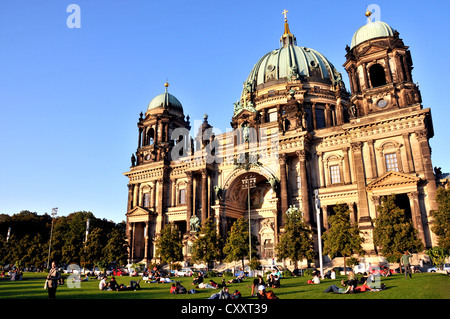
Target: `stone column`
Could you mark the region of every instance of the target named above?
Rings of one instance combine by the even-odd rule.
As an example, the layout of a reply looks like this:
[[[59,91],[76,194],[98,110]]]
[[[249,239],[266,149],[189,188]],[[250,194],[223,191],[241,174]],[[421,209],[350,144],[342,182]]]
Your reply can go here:
[[[187,232],[191,231],[190,230],[190,220],[192,215],[192,211],[193,205],[192,206],[193,201],[192,186],[193,188],[192,172],[188,171],[186,173],[187,178],[186,197],[186,204],[187,210],[186,215],[187,221]]]
[[[373,203],[375,210],[375,218],[379,217],[378,216],[378,213],[377,208],[380,204],[381,206],[381,201],[380,196],[371,196],[371,199]]]
[[[296,152],[296,153],[299,158],[300,168],[301,186],[302,206],[303,218],[306,224],[310,225],[310,216],[309,193],[309,187],[307,174],[306,161],[307,151],[305,150],[301,150]]]
[[[134,262],[134,250],[135,238],[134,240],[135,232],[135,223],[132,223],[131,239],[131,252],[130,254],[131,262]]]
[[[133,196],[134,184],[129,184],[127,185],[128,189],[128,195],[127,212],[129,212],[133,207]]]
[[[155,212],[156,194],[156,182],[154,181],[153,180],[150,184],[151,189],[150,190],[150,206]]]
[[[286,166],[287,162],[287,155],[285,154],[280,154],[279,156],[280,174],[280,179],[281,195],[280,193],[281,201],[281,225],[279,225],[281,228],[284,227],[286,215],[286,211],[288,210],[288,199],[287,178]],[[301,181],[303,184],[303,179]]]
[[[370,222],[370,218],[369,213],[365,179],[363,158],[362,153],[362,142],[351,143],[352,152],[353,156],[353,160],[355,167],[355,177],[357,185],[358,197],[358,210],[360,218],[359,223],[364,222]]]
[[[328,218],[328,214],[327,205],[323,205],[322,207],[321,205],[322,213],[322,218],[324,231],[328,229],[329,227]]]
[[[148,258],[149,240],[149,235],[148,237],[149,229],[149,222],[147,221],[145,221],[144,236],[144,259],[148,264]]]
[[[345,167],[344,172],[344,180],[345,184],[350,184],[351,182],[351,170],[348,153],[349,149],[349,147],[343,147],[342,149],[344,157],[344,163]]]
[[[140,187],[140,186],[139,182],[138,184],[134,184],[133,191],[132,207],[135,207],[139,205],[138,199],[138,195]]]
[[[355,225],[357,220],[357,216],[355,215],[354,202],[350,202],[348,203],[347,204],[347,205],[350,211],[350,219],[351,225]]]
[[[415,229],[417,229],[419,237],[422,241],[424,245],[425,248],[426,246],[426,242],[425,237],[422,220],[419,203],[419,193],[415,191],[407,193],[410,203],[411,212],[413,225]]]
[[[318,159],[319,171],[319,175],[320,185],[321,187],[325,187],[324,169],[323,158],[323,152],[317,152]],[[303,184],[303,181],[302,182]]]
[[[156,203],[157,221],[156,232],[160,232],[164,225],[164,214],[165,202],[164,197],[165,199],[164,192],[164,180],[165,179],[161,178],[157,180],[157,190],[158,194]]]
[[[370,87],[368,76],[367,65],[367,63],[363,63],[362,66],[363,66],[364,80],[365,83],[364,84],[365,89],[369,89]]]
[[[392,83],[393,81],[391,70],[389,62],[389,56],[387,55],[384,60],[385,60],[385,71],[387,82],[388,83]]]
[[[316,104],[314,101],[312,104],[312,108],[311,109],[312,113],[313,129],[315,130],[317,129],[316,116]]]
[[[330,127],[332,126],[331,123],[332,123],[331,118],[331,113],[330,106],[327,102],[327,104],[325,104],[324,117],[325,115],[325,123],[326,127]]]
[[[376,160],[374,146],[374,140],[368,140],[367,142],[369,149],[370,167],[370,171],[369,169],[370,174],[369,178],[374,179],[378,177],[377,170]]]
[[[410,133],[404,133],[402,135],[404,142],[406,152],[407,164],[407,172],[405,173],[410,173],[414,172],[414,167],[410,141],[409,135],[410,137]]]
[[[201,197],[202,205],[201,215],[201,220],[202,224],[207,218],[208,212],[208,200],[207,202],[208,194],[208,173],[206,169],[202,169],[204,170],[201,170],[202,180],[201,193],[202,193]]]
[[[435,177],[432,165],[430,148],[428,142],[427,130],[425,128],[424,130],[415,132],[418,141],[422,159],[424,171],[424,176],[427,183],[426,186],[427,196],[429,200],[430,210],[438,210],[437,204],[435,199],[436,195],[436,184]]]

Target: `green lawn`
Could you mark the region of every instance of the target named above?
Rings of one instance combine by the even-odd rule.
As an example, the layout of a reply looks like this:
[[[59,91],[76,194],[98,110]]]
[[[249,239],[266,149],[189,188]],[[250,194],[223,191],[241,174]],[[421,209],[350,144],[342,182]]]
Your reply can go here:
[[[386,284],[386,289],[378,292],[367,292],[343,295],[323,292],[330,284],[340,285],[340,280],[345,276],[340,276],[335,280],[323,279],[319,285],[311,285],[305,284],[309,277],[299,277],[283,278],[281,282],[282,288],[272,289],[280,299],[450,299],[450,277],[444,274],[434,273],[422,273],[414,274],[412,279],[405,279],[403,274],[397,274],[390,277],[382,277],[380,282]],[[91,300],[106,299],[175,299],[179,300],[196,299],[205,299],[220,290],[214,289],[197,289],[198,294],[175,295],[169,293],[171,284],[149,284],[141,282],[141,291],[98,291],[99,280],[94,279],[87,282],[81,282],[81,288],[69,288],[66,283],[57,289],[57,299],[87,299]],[[0,278],[0,299],[48,299],[47,291],[43,289],[46,273],[25,273],[22,281],[11,281],[7,278]],[[229,285],[230,291],[239,290],[244,298],[251,300],[256,300],[255,296],[250,298],[252,277],[242,283]],[[172,278],[180,281],[187,289],[194,288],[191,284],[193,278]],[[130,280],[137,278],[123,277],[116,277],[118,283],[130,284]],[[212,278],[220,283],[222,278]]]

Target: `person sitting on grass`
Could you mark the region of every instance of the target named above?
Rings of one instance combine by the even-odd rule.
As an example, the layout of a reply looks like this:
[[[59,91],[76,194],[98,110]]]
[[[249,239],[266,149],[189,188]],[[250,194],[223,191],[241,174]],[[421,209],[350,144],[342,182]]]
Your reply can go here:
[[[308,280],[307,283],[308,284],[320,284],[320,279],[318,273],[315,272],[313,275],[313,276],[312,280]]]
[[[99,285],[99,290],[103,291],[106,290],[107,290],[108,286],[107,282],[106,279],[107,281],[107,276],[103,276],[103,277],[100,282]]]
[[[119,290],[119,286],[114,276],[112,276],[110,282],[108,284],[108,288],[111,290],[117,291]]]
[[[187,292],[186,288],[183,286],[182,286],[180,282],[177,282],[176,285],[177,293],[180,294],[186,294]]]
[[[192,285],[197,285],[201,283],[203,283],[203,281],[204,277],[203,277],[202,273],[199,272],[198,276],[195,278],[194,279],[192,283]]]
[[[177,292],[176,285],[174,284],[172,284],[170,289],[170,293],[173,294],[177,294]]]

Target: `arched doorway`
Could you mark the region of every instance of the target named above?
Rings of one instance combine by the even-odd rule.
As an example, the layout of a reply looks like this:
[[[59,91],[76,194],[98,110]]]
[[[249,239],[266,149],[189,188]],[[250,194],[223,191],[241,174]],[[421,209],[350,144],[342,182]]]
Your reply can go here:
[[[232,223],[239,218],[249,219],[249,209],[250,207],[251,233],[257,237],[260,244],[258,248],[258,254],[261,259],[274,257],[274,247],[276,243],[277,231],[277,222],[278,200],[277,195],[272,186],[274,177],[270,174],[264,174],[258,170],[252,170],[248,171],[240,170],[224,183],[225,188],[222,218],[222,233],[226,236],[231,229]],[[249,190],[243,187],[243,181],[249,177],[255,178],[254,187]]]

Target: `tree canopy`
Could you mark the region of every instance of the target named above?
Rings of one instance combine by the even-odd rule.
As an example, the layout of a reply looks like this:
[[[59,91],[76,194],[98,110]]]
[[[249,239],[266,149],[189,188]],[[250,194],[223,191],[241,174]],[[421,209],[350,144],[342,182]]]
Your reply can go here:
[[[312,237],[312,229],[304,223],[301,211],[294,209],[287,215],[284,233],[281,235],[276,248],[278,260],[290,258],[295,264],[296,269],[299,261],[303,261],[303,259],[307,259],[308,261],[312,261],[314,257],[314,241]]]
[[[418,231],[413,227],[412,222],[405,214],[404,210],[398,207],[395,203],[395,196],[393,195],[381,198],[381,205],[377,206],[378,216],[374,221],[373,239],[375,245],[381,248],[381,252],[389,262],[396,262],[400,260],[402,254],[407,250],[421,251],[423,248],[423,242],[418,238]]]
[[[21,267],[34,266],[39,267],[47,263],[52,223],[53,221],[53,228],[50,260],[55,260],[59,265],[75,263],[85,266],[101,265],[105,266],[109,263],[116,262],[122,264],[126,262],[127,256],[127,249],[125,233],[125,222],[117,224],[111,221],[96,218],[92,212],[75,212],[66,216],[57,217],[53,219],[47,214],[41,215],[27,211],[23,211],[12,216],[0,214],[0,265],[13,264]],[[90,222],[89,233],[86,240],[86,222],[88,218]],[[11,227],[11,235],[7,239],[7,232]]]
[[[450,190],[445,189],[441,187],[437,189],[436,200],[438,204],[438,210],[433,212],[432,213],[433,220],[431,224],[431,228],[434,233],[438,236],[438,246],[448,253],[450,252]]]
[[[334,208],[335,215],[330,216],[329,219],[330,228],[323,234],[324,248],[324,253],[328,254],[332,259],[340,253],[344,258],[344,266],[345,264],[345,258],[349,257],[353,254],[363,254],[362,244],[364,240],[364,238],[360,236],[360,232],[357,225],[352,225],[350,219],[350,211],[347,205],[341,203]]]
[[[240,218],[234,222],[229,232],[225,246],[223,251],[227,255],[225,259],[228,262],[237,261],[242,260],[242,267],[244,267],[244,258],[249,255],[249,230],[248,219]],[[257,256],[257,251],[256,247],[260,244],[256,236],[252,234],[251,239],[252,253],[252,257]]]
[[[200,261],[206,263],[208,266],[208,263],[221,258],[221,240],[217,232],[215,225],[209,217],[202,225],[200,230],[198,233],[198,238],[193,242],[192,251],[192,257],[193,261]]]

